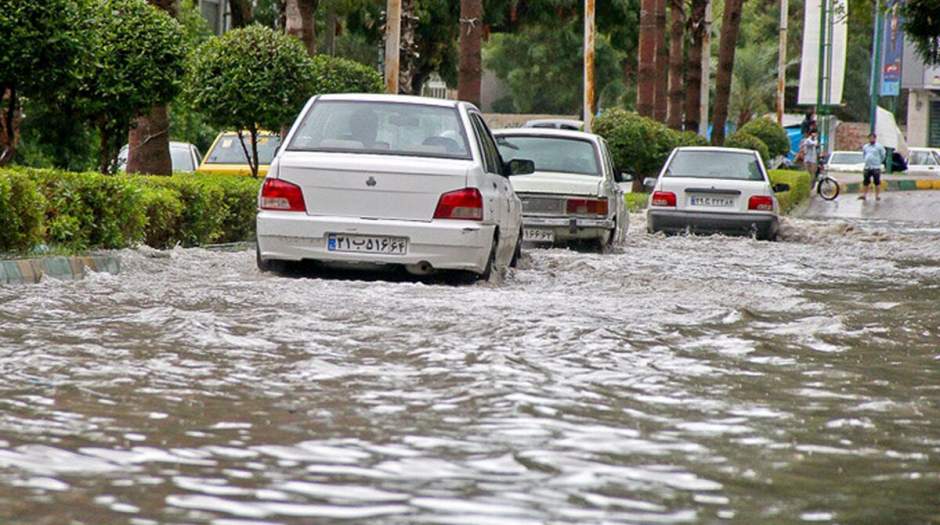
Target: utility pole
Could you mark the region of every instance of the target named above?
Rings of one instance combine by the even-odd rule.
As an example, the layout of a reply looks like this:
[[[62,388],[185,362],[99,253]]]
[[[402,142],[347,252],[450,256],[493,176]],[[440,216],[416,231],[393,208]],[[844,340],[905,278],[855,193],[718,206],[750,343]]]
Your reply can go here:
[[[399,64],[400,44],[401,22],[401,0],[387,0],[386,21],[385,64],[385,74],[386,92],[390,94],[397,94],[399,91]]]
[[[819,136],[820,150],[824,152],[829,150],[829,120],[827,116],[828,109],[831,104],[830,96],[831,86],[832,36],[833,36],[832,23],[836,14],[832,8],[833,0],[820,0],[820,36],[817,87],[817,97],[816,112],[819,123]]]
[[[880,62],[883,33],[883,25],[880,0],[875,0],[873,16],[874,25],[873,29],[872,66],[870,78],[870,133],[876,133],[877,108],[879,100],[881,60]]]
[[[785,91],[786,69],[787,47],[788,11],[788,0],[780,0],[779,44],[778,53],[778,65],[776,111],[778,125],[783,126],[783,117],[785,110]]]
[[[595,53],[595,0],[585,0],[584,27],[583,91],[583,113],[584,131],[591,132],[594,110],[595,88],[595,69],[594,65]]]
[[[709,0],[705,10],[704,32],[702,43],[703,50],[702,55],[702,73],[701,92],[700,97],[701,103],[700,107],[699,134],[704,137],[708,138],[709,108],[710,82],[711,80],[710,72],[711,56],[711,26],[713,21],[712,6],[712,1]]]

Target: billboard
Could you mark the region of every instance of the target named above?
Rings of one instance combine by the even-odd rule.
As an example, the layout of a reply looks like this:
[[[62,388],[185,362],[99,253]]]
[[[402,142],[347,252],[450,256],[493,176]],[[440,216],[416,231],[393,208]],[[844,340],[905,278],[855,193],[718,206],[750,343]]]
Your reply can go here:
[[[820,53],[820,29],[822,2],[826,3],[827,36],[831,43],[831,55],[825,57],[824,78],[828,77],[829,90],[823,93],[822,101],[824,105],[838,105],[842,103],[844,78],[846,63],[848,0],[806,0],[804,7],[804,30],[802,46],[800,78],[797,104],[802,105],[815,105],[817,101]]]
[[[881,79],[879,92],[880,96],[896,96],[900,94],[902,71],[902,61],[904,46],[904,36],[900,12],[901,0],[889,0],[883,22],[883,32],[884,38],[881,49],[882,60]]]

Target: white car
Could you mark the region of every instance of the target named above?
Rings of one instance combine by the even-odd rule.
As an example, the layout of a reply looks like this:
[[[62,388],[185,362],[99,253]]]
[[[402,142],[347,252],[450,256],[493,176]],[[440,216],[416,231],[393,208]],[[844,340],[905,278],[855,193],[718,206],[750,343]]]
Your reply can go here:
[[[908,168],[906,173],[910,175],[933,175],[940,176],[940,150],[932,148],[909,148]]]
[[[623,178],[615,169],[606,142],[599,136],[583,132],[554,129],[521,128],[494,131],[502,158],[509,160],[520,158],[534,161],[535,173],[515,176],[511,180],[514,190],[522,200],[524,232],[523,238],[526,242],[559,244],[574,241],[590,241],[603,253],[610,245],[623,241],[629,224],[629,215],[625,206],[623,191],[618,184]]]
[[[583,121],[570,119],[559,119],[536,119],[527,121],[522,127],[527,128],[560,129],[567,130],[579,131],[583,129]]]
[[[647,227],[649,232],[682,233],[716,233],[754,235],[759,239],[774,240],[779,232],[779,204],[774,193],[790,190],[787,184],[772,185],[759,155],[754,150],[713,147],[681,147],[673,150],[657,179],[647,180],[645,185],[652,189],[647,214]]]
[[[202,156],[197,147],[189,143],[184,142],[170,141],[170,153],[173,172],[194,172],[202,160]],[[118,155],[117,164],[118,171],[122,172],[126,170],[126,166],[128,158],[129,145],[124,145],[121,149]]]
[[[856,173],[861,174],[864,169],[864,159],[861,151],[833,151],[828,157],[825,168],[829,173]]]
[[[398,265],[419,276],[442,270],[461,270],[474,277],[488,277],[492,271],[514,264],[521,252],[521,203],[508,181],[510,170],[520,173],[532,172],[532,161],[502,162],[494,139],[476,106],[463,102],[401,95],[320,95],[308,101],[272,163],[260,192],[257,219],[257,262],[261,271],[282,269],[284,261],[310,260],[349,266]]]

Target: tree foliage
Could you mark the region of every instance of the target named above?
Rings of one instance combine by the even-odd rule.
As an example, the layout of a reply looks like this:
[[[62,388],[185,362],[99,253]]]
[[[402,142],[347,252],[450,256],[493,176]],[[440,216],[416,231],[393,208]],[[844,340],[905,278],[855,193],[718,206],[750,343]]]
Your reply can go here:
[[[203,113],[211,124],[221,127],[249,132],[251,136],[251,154],[249,160],[253,175],[257,175],[257,134],[260,129],[277,130],[291,123],[310,94],[314,79],[314,67],[302,44],[295,38],[258,25],[228,31],[223,36],[210,39],[194,52],[189,61],[185,95],[189,103]]]
[[[674,147],[704,145],[705,140],[692,132],[678,132],[652,119],[618,108],[605,110],[594,122],[593,131],[607,140],[616,166],[623,170],[631,170],[637,174],[640,181],[643,177],[655,175],[662,167]]]
[[[903,26],[905,32],[912,40],[918,52],[927,63],[940,64],[940,0],[906,0],[902,6]]]
[[[786,130],[768,117],[763,117],[751,121],[739,128],[739,132],[751,135],[759,139],[764,142],[768,149],[769,158],[785,155],[789,153],[791,145]]]
[[[727,137],[724,143],[724,147],[753,150],[758,152],[765,164],[769,163],[770,157],[768,146],[762,140],[755,136],[740,130]]]
[[[382,77],[375,69],[351,60],[323,55],[318,55],[312,59],[313,80],[310,94],[343,93],[380,93],[385,89]]]

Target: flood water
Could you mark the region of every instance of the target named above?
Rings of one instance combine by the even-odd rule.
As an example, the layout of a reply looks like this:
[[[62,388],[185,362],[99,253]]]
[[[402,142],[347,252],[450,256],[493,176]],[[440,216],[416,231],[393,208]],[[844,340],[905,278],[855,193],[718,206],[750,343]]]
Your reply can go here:
[[[926,225],[790,220],[782,243],[746,239],[647,236],[637,215],[626,245],[616,253],[602,256],[562,250],[533,250],[502,283],[465,286],[258,274],[252,252],[223,253],[194,249],[163,253],[125,251],[121,275],[94,275],[81,282],[46,281],[36,286],[0,286],[0,524],[211,523],[216,525],[286,523],[438,523],[442,524],[804,522],[853,523],[936,523],[940,518],[940,230]]]

